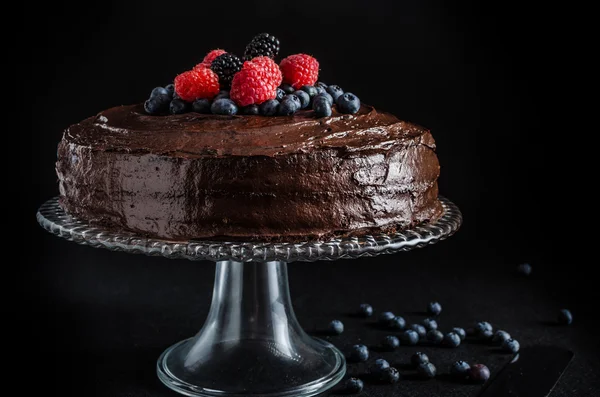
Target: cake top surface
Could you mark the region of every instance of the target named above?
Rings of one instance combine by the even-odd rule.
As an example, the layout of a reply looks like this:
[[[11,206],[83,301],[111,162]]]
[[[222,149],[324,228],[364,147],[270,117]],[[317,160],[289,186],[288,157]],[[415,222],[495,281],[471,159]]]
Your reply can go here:
[[[276,117],[201,114],[193,112],[173,115],[153,116],[146,114],[142,105],[131,105],[111,108],[68,128],[65,132],[65,138],[72,143],[98,150],[132,153],[148,153],[184,157],[219,156],[274,156],[318,150],[339,149],[349,152],[375,150],[385,150],[417,137],[426,145],[434,147],[434,142],[429,131],[417,125],[400,120],[388,113],[378,111],[367,105],[362,105],[356,114],[341,114],[334,109],[331,117],[315,118],[309,111],[299,111],[292,116]]]

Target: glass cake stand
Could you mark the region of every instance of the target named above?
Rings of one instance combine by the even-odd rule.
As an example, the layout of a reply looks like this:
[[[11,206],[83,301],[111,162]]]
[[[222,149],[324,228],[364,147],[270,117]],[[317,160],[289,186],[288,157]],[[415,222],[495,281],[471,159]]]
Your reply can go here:
[[[211,307],[206,322],[197,335],[169,347],[157,360],[157,375],[164,384],[175,391],[188,396],[222,397],[227,396],[296,397],[317,395],[332,387],[342,379],[346,371],[345,359],[341,352],[330,343],[308,336],[298,323],[292,307],[288,283],[287,266],[288,262],[346,259],[395,253],[421,247],[438,242],[450,236],[460,227],[462,216],[458,208],[447,199],[440,197],[444,210],[443,217],[434,223],[420,225],[399,233],[342,238],[323,242],[285,243],[191,241],[173,241],[149,238],[123,231],[110,230],[88,224],[66,214],[58,204],[58,198],[50,199],[40,207],[36,217],[41,226],[57,236],[82,244],[113,250],[197,261],[207,260],[216,262],[216,274]]]

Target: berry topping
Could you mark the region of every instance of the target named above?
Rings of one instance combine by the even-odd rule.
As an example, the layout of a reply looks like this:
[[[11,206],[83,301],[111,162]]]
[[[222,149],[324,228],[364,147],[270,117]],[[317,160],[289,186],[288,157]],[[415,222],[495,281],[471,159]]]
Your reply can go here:
[[[444,337],[443,342],[444,346],[450,347],[454,348],[460,346],[461,342],[461,338],[460,337],[457,333],[453,332],[448,332]]]
[[[217,95],[214,99],[215,100],[222,98],[230,98],[230,92],[227,90],[221,90]]]
[[[317,95],[318,93],[317,88],[313,86],[307,85],[301,87],[301,90],[307,93],[311,99]]]
[[[485,383],[490,377],[490,372],[487,366],[480,364],[475,364],[471,366],[468,372],[468,377],[472,382],[479,383]]]
[[[210,100],[203,98],[199,99],[198,99],[192,103],[192,110],[195,112],[205,114],[210,114],[211,112],[211,104]]]
[[[406,330],[401,334],[401,338],[403,342],[407,345],[409,345],[413,346],[417,344],[419,340],[419,335],[416,331],[409,329],[410,330]]]
[[[466,333],[464,329],[459,327],[454,327],[453,329],[452,327],[452,332],[456,333],[460,337],[461,341],[465,339],[466,337]]]
[[[435,377],[437,372],[436,368],[432,363],[428,362],[426,363],[422,363],[417,366],[417,372],[420,377],[424,379],[431,379]]]
[[[303,109],[309,106],[310,102],[310,98],[309,94],[302,90],[298,90],[293,93],[293,94],[299,98],[301,105],[301,109]]]
[[[313,107],[312,107],[316,117],[327,117],[331,116],[332,112],[331,106],[332,105],[328,98],[323,95],[317,95],[313,101]]]
[[[573,317],[571,313],[568,309],[561,309],[558,315],[558,320],[559,324],[565,325],[569,325],[573,322]]]
[[[432,330],[436,330],[438,327],[436,320],[429,318],[427,318],[422,321],[422,325],[429,331]]]
[[[346,92],[338,97],[336,101],[336,106],[337,104],[338,110],[342,113],[353,114],[358,112],[360,108],[360,99],[353,94]],[[439,308],[441,310],[441,304]]]
[[[411,364],[416,367],[417,366],[423,363],[427,363],[430,361],[429,360],[428,356],[424,353],[420,352],[417,352],[411,356]]]
[[[301,104],[300,100],[295,94],[289,94],[284,97],[279,106],[278,113],[280,115],[287,116],[292,115],[301,108]]]
[[[286,94],[290,94],[294,92],[295,91],[294,87],[289,84],[285,83],[278,88],[281,88],[284,92]]]
[[[169,94],[169,91],[165,88],[161,87],[157,87],[153,89],[150,95],[151,98],[159,95],[172,96],[172,93]]]
[[[323,89],[327,89],[328,85],[320,81],[315,84],[315,87],[318,87]]]
[[[410,329],[414,330],[418,335],[420,339],[424,339],[425,338],[427,333],[427,329],[423,326],[419,324],[412,324],[410,327]]]
[[[165,89],[167,90],[169,96],[173,96],[175,89],[174,84],[170,84],[166,86],[165,85]]]
[[[450,371],[451,375],[457,378],[458,379],[464,379],[466,378],[468,374],[470,369],[470,365],[466,362],[462,361],[457,361],[452,364]]]
[[[216,49],[211,51],[205,56],[203,60],[200,64],[196,65],[194,69],[206,68],[210,68],[212,63],[217,57],[226,53],[226,51],[222,49]]]
[[[249,44],[245,47],[244,58],[246,60],[250,60],[256,57],[265,56],[274,59],[278,54],[280,49],[280,45],[279,41],[276,37],[271,35],[267,33],[261,33],[254,37]]]
[[[319,64],[317,60],[311,56],[306,54],[295,54],[285,58],[280,62],[280,66],[283,76],[283,81],[298,89],[305,85],[314,85],[318,77],[319,69]]]
[[[342,322],[338,320],[332,320],[328,326],[328,331],[329,333],[334,335],[338,335],[342,334],[344,330],[344,326]]]
[[[367,360],[369,356],[369,351],[367,347],[368,346],[358,344],[353,346],[352,347],[349,355],[349,359],[352,361],[361,362],[367,361]]]
[[[230,97],[240,106],[246,106],[252,104],[261,104],[267,100],[276,98],[277,88],[281,83],[282,75],[276,63],[271,59],[264,56],[260,56],[244,63],[241,70],[234,75],[231,85]]]
[[[236,56],[227,52],[216,57],[212,62],[210,68],[217,74],[219,78],[219,82],[221,89],[230,89],[232,80],[235,74],[241,70],[242,66],[242,61]]]
[[[441,343],[444,338],[444,336],[441,331],[440,331],[436,329],[433,329],[428,331],[426,337],[428,341],[436,345]]]
[[[286,93],[283,89],[279,88],[277,88],[276,93],[276,98],[279,102],[280,101],[283,99],[286,94]]]
[[[389,320],[390,321],[396,316],[391,312],[384,312],[379,315],[378,320],[379,324],[386,326],[389,324]]]
[[[182,73],[175,78],[175,91],[178,96],[185,101],[192,102],[199,98],[206,98],[211,99],[216,96],[219,91],[218,77],[212,70],[205,68],[200,69],[196,69]]]
[[[326,88],[327,93],[329,93],[332,97],[335,103],[336,101],[337,103],[337,98],[343,94],[345,92],[337,85],[331,85]]]
[[[368,317],[372,316],[373,312],[373,309],[371,305],[364,303],[360,305],[358,311],[358,315],[364,317]]]
[[[404,330],[406,326],[406,322],[404,318],[400,316],[397,316],[393,318],[395,319],[390,320],[389,324],[389,328],[399,330]]]
[[[362,392],[364,385],[363,381],[360,379],[352,377],[347,380],[344,385],[344,393],[347,394],[357,394]]]
[[[492,343],[496,344],[497,345],[501,345],[507,340],[511,339],[511,337],[509,333],[505,331],[501,330],[497,330],[494,334],[492,338]]]
[[[505,341],[504,341],[502,345],[502,349],[507,352],[515,354],[516,353],[520,350],[520,345],[518,341],[514,339],[509,339]]]
[[[221,98],[214,101],[211,106],[211,111],[213,114],[224,115],[234,115],[238,113],[238,108],[234,102],[230,99],[226,98]]]
[[[241,108],[240,110],[240,114],[247,115],[259,115],[260,113],[259,109],[259,105],[253,104]]]
[[[170,101],[171,101],[171,97],[167,95],[159,94],[160,95],[151,96],[144,104],[144,110],[149,114],[153,115],[165,112],[168,110]]]
[[[382,341],[381,345],[383,349],[388,350],[393,350],[400,346],[400,343],[399,339],[395,336],[393,336],[389,335],[391,336],[386,336]]]
[[[432,315],[436,316],[440,314],[442,310],[442,307],[440,303],[438,302],[430,302],[427,306],[427,312]],[[345,94],[343,95],[348,95],[348,94],[349,93]],[[352,94],[351,94],[350,95],[354,95]]]
[[[396,368],[392,367],[388,367],[383,370],[381,374],[381,380],[387,383],[397,383],[400,378],[400,374],[398,370]]]
[[[275,99],[271,99],[262,103],[259,107],[260,114],[264,116],[274,116],[278,114],[279,102],[279,101]]]
[[[174,99],[170,102],[169,109],[169,110],[171,114],[182,114],[188,112],[190,108],[189,103],[188,103],[181,99]]]

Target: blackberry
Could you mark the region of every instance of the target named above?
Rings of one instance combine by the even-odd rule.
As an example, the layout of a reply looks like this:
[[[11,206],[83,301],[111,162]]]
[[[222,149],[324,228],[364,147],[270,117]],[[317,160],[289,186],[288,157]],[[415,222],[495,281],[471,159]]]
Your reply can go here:
[[[242,66],[242,61],[238,57],[234,55],[229,53],[225,53],[215,58],[211,64],[211,70],[217,74],[219,79],[219,84],[221,89],[227,88],[227,89],[231,87],[231,83],[234,75],[241,70]]]
[[[267,33],[261,33],[253,38],[250,43],[246,46],[244,54],[244,60],[249,60],[256,57],[261,56],[265,56],[269,57],[273,59],[278,55],[280,48],[280,42],[276,37],[271,35]]]

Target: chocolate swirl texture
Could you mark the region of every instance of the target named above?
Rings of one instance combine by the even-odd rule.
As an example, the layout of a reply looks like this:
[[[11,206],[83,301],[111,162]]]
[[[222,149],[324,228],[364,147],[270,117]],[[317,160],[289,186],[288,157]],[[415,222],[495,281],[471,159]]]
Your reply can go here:
[[[428,130],[363,105],[358,113],[353,115],[335,113],[329,118],[315,118],[311,112],[300,112],[290,117],[221,116],[192,113],[164,116],[148,116],[140,104],[112,108],[72,126],[65,131],[58,148],[57,172],[62,206],[67,212],[90,222],[167,239],[224,239],[311,240],[379,231],[390,232],[437,219],[442,213],[437,184],[439,165],[432,136]]]

